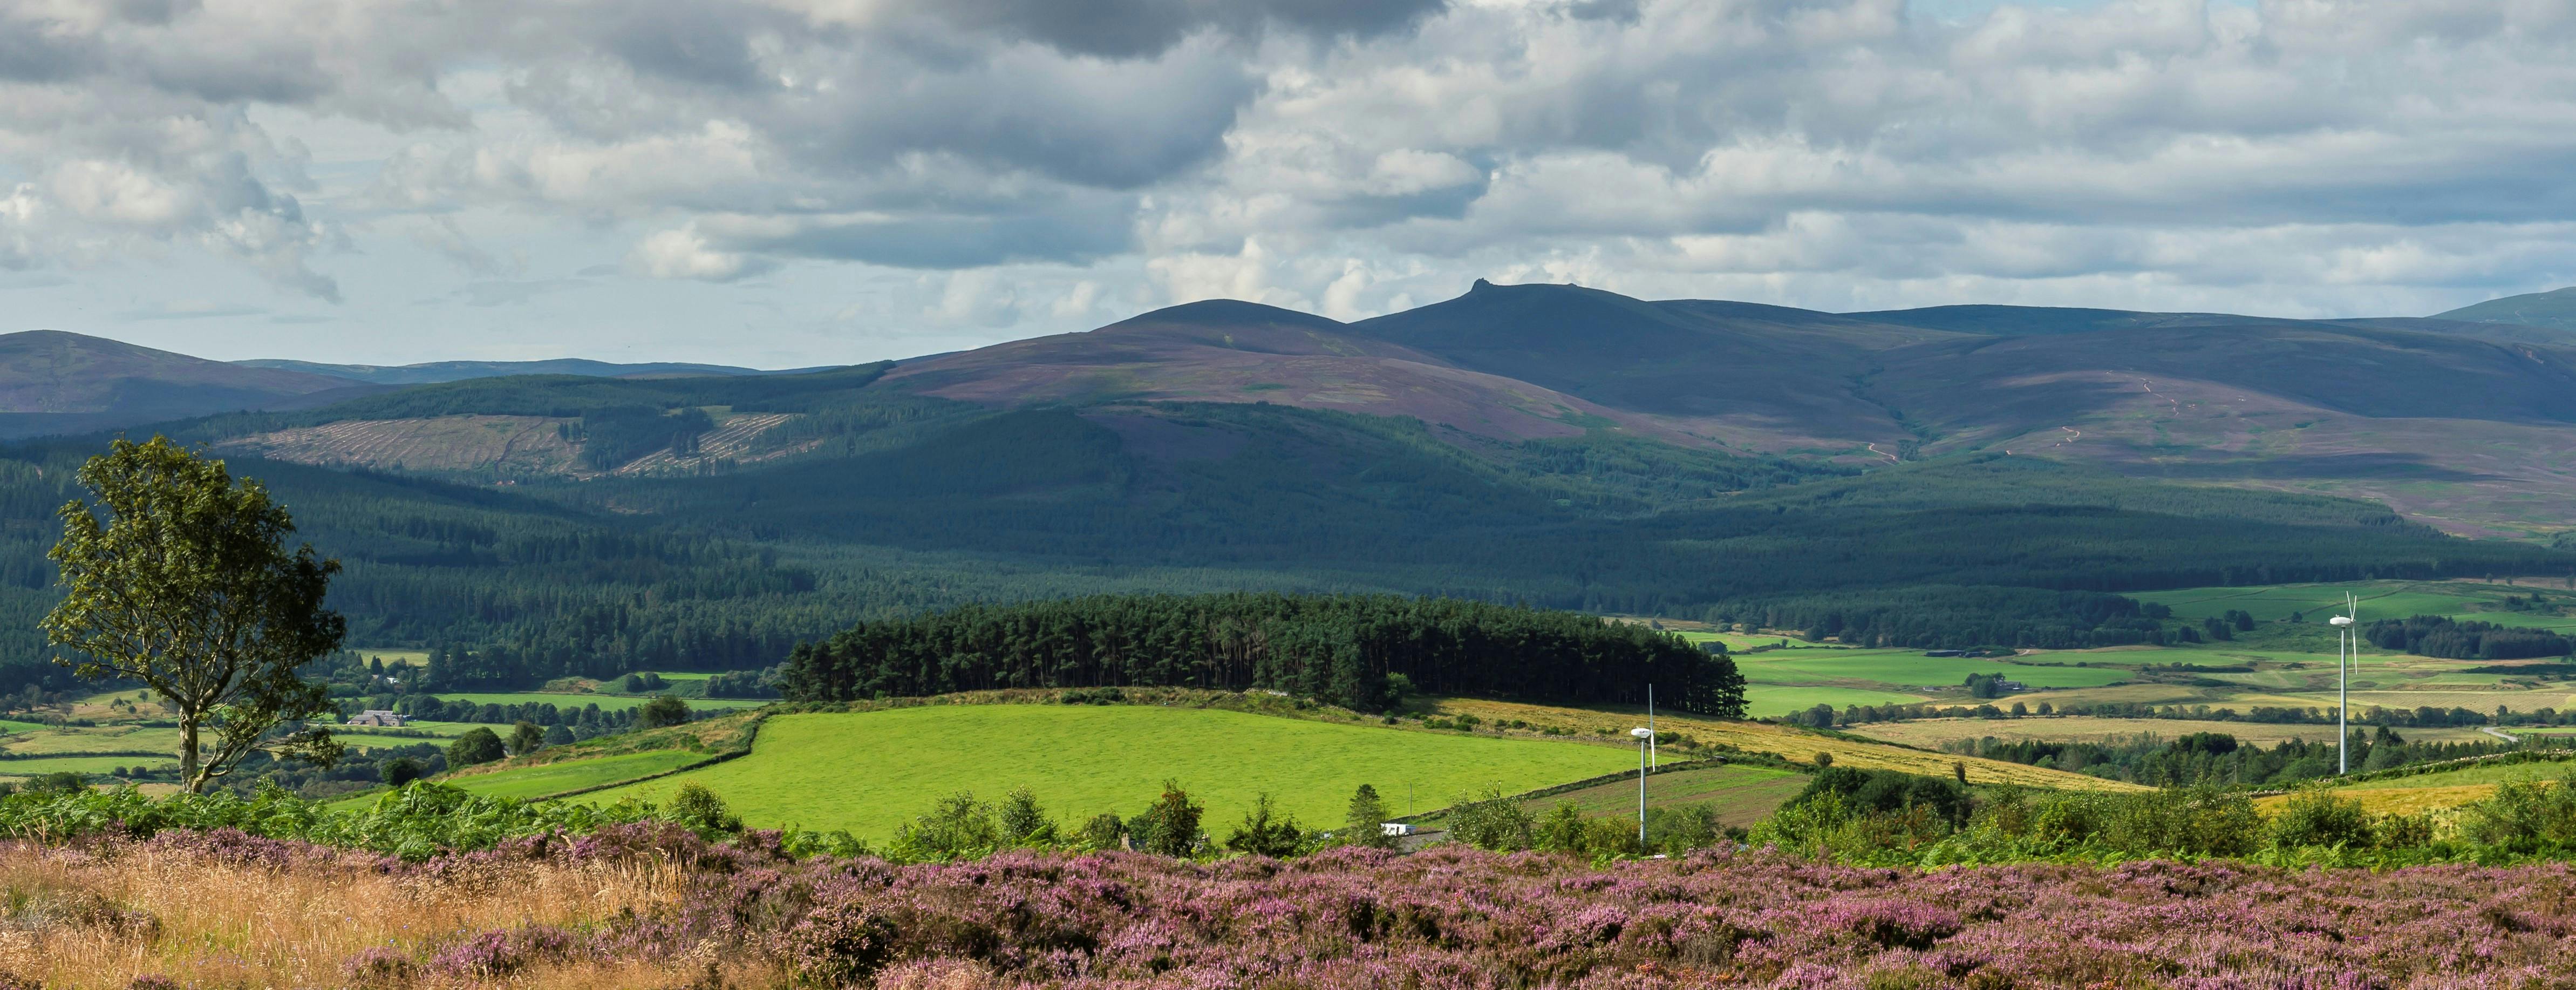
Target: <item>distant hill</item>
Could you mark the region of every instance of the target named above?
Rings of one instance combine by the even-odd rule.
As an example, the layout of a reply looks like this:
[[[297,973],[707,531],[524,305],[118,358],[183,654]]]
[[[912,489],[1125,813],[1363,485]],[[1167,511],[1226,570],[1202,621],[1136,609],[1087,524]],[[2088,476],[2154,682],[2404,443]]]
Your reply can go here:
[[[526,361],[445,361],[396,366],[329,364],[283,359],[251,359],[231,363],[245,367],[284,370],[380,385],[411,385],[519,375],[562,375],[629,378],[708,376],[749,376],[805,373],[826,368],[767,370],[717,365],[660,362],[624,364],[581,359],[561,359]]]
[[[2500,298],[2433,315],[2432,319],[2480,323],[2506,323],[2576,332],[2576,285],[2549,291]]]
[[[246,367],[62,331],[29,331],[0,335],[0,438],[109,429],[242,410],[276,410],[309,408],[382,390],[342,379],[285,370]]]
[[[1593,428],[1609,428],[1686,444],[1696,441],[1645,416],[1605,407],[1519,379],[1472,370],[1430,354],[1363,336],[1335,320],[1252,303],[1221,300],[1170,306],[1092,331],[1031,339],[901,364],[886,380],[922,394],[999,405],[1166,401],[1262,402],[1420,419],[1426,423],[1496,440],[1579,436]]]

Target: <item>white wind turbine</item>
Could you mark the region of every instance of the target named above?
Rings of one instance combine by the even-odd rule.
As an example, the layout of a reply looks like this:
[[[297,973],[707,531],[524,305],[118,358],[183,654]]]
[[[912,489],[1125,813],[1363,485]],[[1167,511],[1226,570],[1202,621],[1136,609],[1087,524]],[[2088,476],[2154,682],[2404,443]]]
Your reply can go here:
[[[2347,655],[2351,665],[2357,665],[2358,630],[2354,628],[2357,617],[2357,601],[2348,591],[2346,614],[2332,617],[2329,623],[2338,629],[2338,775],[2348,773],[2348,741],[2347,724],[2348,702],[2348,676]]]

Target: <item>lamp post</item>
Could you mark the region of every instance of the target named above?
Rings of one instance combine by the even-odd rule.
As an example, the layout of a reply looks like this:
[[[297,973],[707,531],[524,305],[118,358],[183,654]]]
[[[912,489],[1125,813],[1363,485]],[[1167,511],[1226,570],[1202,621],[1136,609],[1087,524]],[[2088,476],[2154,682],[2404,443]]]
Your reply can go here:
[[[1641,850],[1646,840],[1646,816],[1648,757],[1654,734],[1651,729],[1641,727],[1632,729],[1630,734],[1638,740],[1640,757],[1638,818],[1638,835]]]
[[[2350,627],[2354,624],[2354,616],[2347,614],[2332,617],[2329,621],[2336,629],[2338,638],[2338,775],[2348,774],[2349,750],[2347,724],[2348,708],[2348,654],[2357,654],[2357,649],[2346,649],[2352,638]]]

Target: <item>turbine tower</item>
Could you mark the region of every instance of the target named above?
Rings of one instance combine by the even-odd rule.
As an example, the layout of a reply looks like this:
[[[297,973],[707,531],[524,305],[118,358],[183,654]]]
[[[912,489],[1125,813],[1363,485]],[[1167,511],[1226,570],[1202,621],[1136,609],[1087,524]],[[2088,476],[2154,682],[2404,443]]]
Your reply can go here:
[[[2347,720],[2348,710],[2348,655],[2351,665],[2357,665],[2357,631],[2354,627],[2357,615],[2357,600],[2348,592],[2346,614],[2332,617],[2329,623],[2338,629],[2338,776],[2349,772],[2349,758]]]

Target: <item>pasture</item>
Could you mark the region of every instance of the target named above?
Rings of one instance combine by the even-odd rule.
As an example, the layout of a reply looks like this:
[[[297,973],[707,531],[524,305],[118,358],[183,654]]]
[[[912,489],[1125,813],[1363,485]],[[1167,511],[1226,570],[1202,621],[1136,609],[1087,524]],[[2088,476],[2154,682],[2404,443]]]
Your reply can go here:
[[[708,759],[709,754],[680,750],[658,750],[511,768],[491,772],[451,774],[439,781],[480,795],[524,799],[540,798],[580,789],[617,783],[668,771]]]
[[[111,774],[120,768],[139,766],[177,766],[176,758],[96,756],[44,757],[0,761],[0,776],[27,777],[66,771],[97,775]]]
[[[1316,828],[1337,825],[1356,786],[1373,784],[1396,814],[1444,806],[1455,796],[1495,788],[1514,794],[1633,767],[1633,748],[1431,732],[1272,717],[1219,710],[1142,706],[940,705],[862,713],[781,715],[765,722],[750,755],[707,768],[576,798],[606,804],[627,796],[662,802],[686,782],[702,783],[723,797],[750,824],[848,830],[879,841],[943,796],[970,790],[981,800],[997,801],[1014,787],[1029,787],[1057,820],[1070,826],[1102,812],[1136,815],[1173,779],[1207,807],[1203,826],[1220,837],[1246,813],[1258,793],[1270,793],[1281,810]]]
[[[2104,666],[2038,665],[1997,658],[1926,657],[1921,649],[1852,651],[1818,655],[1799,651],[1780,651],[1739,658],[1739,666],[1749,680],[1763,683],[1868,682],[1899,687],[1959,687],[1971,674],[1994,674],[2035,687],[2098,687],[2133,678],[2131,669]]]
[[[1838,738],[1788,726],[1715,720],[1668,712],[1658,712],[1658,731],[1684,735],[1703,743],[1723,743],[1751,753],[1768,753],[1793,762],[1809,762],[1818,752],[1832,756],[1835,765],[1894,770],[1932,776],[1951,776],[1953,762],[1965,765],[1971,784],[2016,784],[2035,787],[2086,790],[2139,790],[2139,786],[2049,769]],[[1616,738],[1645,721],[1642,709],[1613,707],[1575,708],[1464,698],[1443,698],[1432,704],[1434,713],[1446,716],[1473,714],[1489,723],[1514,720],[1601,738]],[[1687,750],[1666,750],[1667,758],[1687,758]]]
[[[35,727],[0,737],[0,750],[12,754],[37,754],[118,751],[143,751],[175,753],[180,745],[180,731],[175,728],[162,728],[131,725],[109,725],[92,727]]]
[[[1776,717],[1813,708],[1816,704],[1825,704],[1838,709],[1854,705],[1911,704],[1931,700],[1927,695],[1886,689],[1824,685],[1800,685],[1749,683],[1746,690],[1747,716],[1757,718]]]
[[[1727,825],[1750,826],[1804,789],[1809,779],[1805,774],[1768,767],[1722,766],[1653,774],[1647,776],[1647,804],[1651,809],[1704,803],[1715,805],[1720,820]],[[1573,802],[1588,816],[1634,816],[1638,796],[1635,778],[1630,777],[1560,794],[1530,799],[1524,803],[1532,813],[1542,815],[1561,802]]]

